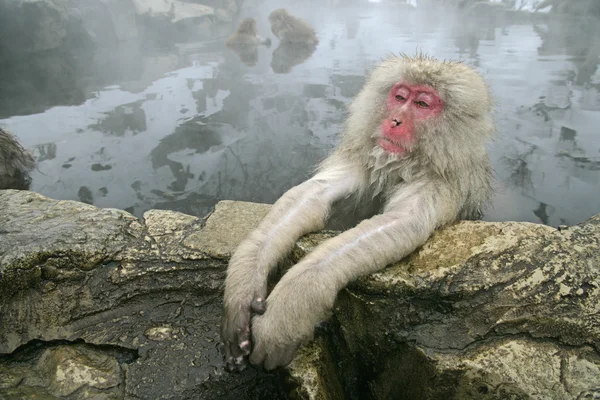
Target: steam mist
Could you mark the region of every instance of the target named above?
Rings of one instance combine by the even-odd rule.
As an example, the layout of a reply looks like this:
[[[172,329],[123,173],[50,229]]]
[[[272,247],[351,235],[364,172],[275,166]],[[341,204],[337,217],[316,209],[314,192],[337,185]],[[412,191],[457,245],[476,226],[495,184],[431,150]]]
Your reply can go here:
[[[370,67],[390,53],[426,52],[438,58],[459,59],[477,67],[486,78],[496,99],[498,135],[491,151],[497,178],[497,195],[485,219],[531,221],[554,225],[577,223],[600,211],[600,29],[600,9],[594,0],[476,2],[467,0],[296,1],[218,0],[172,2],[131,0],[112,2],[114,10],[96,1],[79,1],[69,8],[62,3],[0,0],[0,126],[14,133],[25,147],[33,151],[38,165],[30,189],[53,198],[81,200],[102,207],[124,208],[138,216],[150,208],[171,209],[203,217],[221,198],[271,203],[289,188],[305,180],[334,145],[350,99],[357,94]],[[313,25],[319,40],[317,47],[285,47],[272,35],[267,18],[270,12],[282,7]],[[246,16],[256,19],[258,34],[274,42],[243,53],[226,47],[224,43]]]

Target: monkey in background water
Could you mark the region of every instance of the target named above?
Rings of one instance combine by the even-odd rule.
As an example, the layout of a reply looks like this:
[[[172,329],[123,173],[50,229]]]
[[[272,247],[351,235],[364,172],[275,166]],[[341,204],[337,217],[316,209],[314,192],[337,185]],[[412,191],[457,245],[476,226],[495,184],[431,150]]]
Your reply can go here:
[[[29,174],[35,167],[35,162],[33,157],[18,141],[16,137],[4,129],[0,128],[0,189],[15,189],[26,190],[30,188],[31,180]]]
[[[253,46],[264,45],[268,47],[272,44],[270,38],[262,39],[258,34],[256,26],[256,21],[252,18],[246,18],[242,20],[235,33],[231,35],[228,39],[226,43],[229,47],[240,45]]]
[[[280,41],[282,43],[295,43],[312,44],[316,45],[318,43],[318,39],[313,28],[305,21],[292,15],[284,8],[274,10],[269,16],[268,19],[270,23],[272,32]]]
[[[258,60],[258,49],[259,45],[264,45],[269,48],[271,44],[271,39],[269,38],[264,39],[258,35],[256,27],[256,21],[252,18],[245,18],[238,27],[236,32],[230,36],[226,43],[226,45],[238,55],[243,63],[249,66],[253,66],[257,64]]]
[[[221,333],[227,363],[230,369],[243,369],[247,361],[270,369],[288,364],[300,345],[313,338],[315,326],[330,316],[338,292],[353,280],[380,270],[400,260],[425,243],[434,231],[459,219],[479,219],[491,195],[491,165],[486,149],[487,140],[495,130],[492,115],[492,102],[485,82],[475,70],[462,63],[450,61],[441,62],[423,55],[390,57],[373,70],[366,84],[349,106],[349,115],[338,145],[319,167],[312,178],[285,193],[253,232],[237,248],[230,261],[226,277]],[[377,197],[384,200],[380,213],[322,243],[287,271],[267,296],[267,278],[278,262],[290,252],[299,237],[324,227],[334,203],[356,201],[367,208]]]

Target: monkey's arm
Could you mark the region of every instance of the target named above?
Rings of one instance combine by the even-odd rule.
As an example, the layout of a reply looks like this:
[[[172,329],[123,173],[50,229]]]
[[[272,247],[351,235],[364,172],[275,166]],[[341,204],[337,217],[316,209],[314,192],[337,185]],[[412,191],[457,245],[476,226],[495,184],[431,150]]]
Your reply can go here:
[[[268,297],[266,311],[263,315],[255,316],[252,322],[252,333],[254,345],[250,360],[254,364],[264,363],[266,370],[288,364],[300,344],[312,339],[315,325],[329,316],[338,292],[350,282],[360,277],[382,269],[387,265],[405,257],[426,241],[436,228],[456,219],[459,207],[451,189],[429,182],[405,187],[387,203],[384,213],[362,222],[354,228],[321,244],[285,274]]]
[[[324,164],[324,168],[311,179],[289,190],[274,204],[272,209],[255,230],[237,248],[230,261],[225,282],[224,309],[221,324],[221,337],[225,347],[226,360],[229,366],[242,366],[244,362],[243,356],[249,354],[251,348],[250,335],[250,319],[252,311],[259,313],[264,312],[264,300],[266,295],[268,275],[282,257],[291,250],[298,238],[307,233],[322,229],[326,222],[332,203],[347,196],[357,190],[363,179],[359,167],[341,160],[334,154]]]

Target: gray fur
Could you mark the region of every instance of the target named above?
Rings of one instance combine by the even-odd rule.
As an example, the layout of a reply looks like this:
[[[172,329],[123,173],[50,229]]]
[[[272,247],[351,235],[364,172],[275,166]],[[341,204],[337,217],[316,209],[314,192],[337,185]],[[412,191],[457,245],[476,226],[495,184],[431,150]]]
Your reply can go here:
[[[314,30],[306,21],[292,15],[284,8],[274,10],[269,16],[268,19],[270,23],[272,32],[282,43],[294,43],[317,44],[318,40]]]
[[[328,317],[338,292],[351,281],[384,268],[388,264],[398,261],[423,244],[435,230],[460,218],[478,218],[491,194],[491,168],[485,146],[494,129],[491,113],[492,105],[486,85],[480,75],[468,66],[455,62],[440,62],[422,55],[414,57],[400,56],[387,59],[373,71],[363,89],[349,106],[349,117],[337,148],[319,167],[314,177],[284,194],[254,232],[240,245],[231,259],[226,280],[222,333],[228,363],[240,367],[245,362],[238,344],[249,338],[253,347],[249,361],[269,369],[288,363],[299,345],[312,339],[314,326]],[[415,125],[416,141],[403,157],[383,152],[376,143],[386,110],[385,105],[389,90],[399,81],[415,84],[427,84],[437,90],[445,103],[443,112],[432,120]],[[266,279],[278,261],[288,253],[301,235],[324,228],[332,203],[355,196],[366,206],[376,195],[386,196],[383,212],[323,243],[287,272],[268,295],[264,315],[253,315],[250,333],[251,304],[256,297],[266,298]]]
[[[252,18],[244,18],[240,23],[235,33],[231,35],[228,39],[226,43],[229,47],[244,46],[257,46],[263,44],[269,47],[271,43],[270,39],[264,39],[258,35],[256,25],[256,21]]]

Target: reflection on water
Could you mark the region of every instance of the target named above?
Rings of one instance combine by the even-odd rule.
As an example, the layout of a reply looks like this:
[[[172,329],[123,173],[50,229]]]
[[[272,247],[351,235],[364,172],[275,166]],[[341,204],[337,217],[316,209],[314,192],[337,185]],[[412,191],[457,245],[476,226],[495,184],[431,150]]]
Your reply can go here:
[[[304,43],[281,43],[274,51],[272,55],[271,67],[274,73],[289,73],[293,67],[306,61],[313,54],[317,47],[317,44],[311,43],[310,44]]]
[[[223,45],[228,33],[202,42],[186,41],[157,50],[130,44],[111,53],[99,53],[71,65],[58,55],[45,55],[46,59],[8,70],[11,79],[22,81],[24,73],[29,83],[2,96],[0,125],[14,132],[34,153],[39,165],[33,176],[32,189],[54,198],[79,200],[99,206],[125,209],[139,216],[150,208],[171,209],[202,216],[221,198],[272,203],[286,190],[309,177],[314,167],[333,146],[345,116],[345,106],[361,88],[366,70],[390,53],[423,51],[440,58],[460,59],[475,65],[486,77],[497,100],[498,136],[491,148],[498,184],[497,196],[485,219],[531,221],[554,225],[576,223],[600,211],[600,108],[599,35],[593,24],[559,20],[514,23],[493,14],[454,17],[444,12],[422,12],[380,4],[367,8],[289,7],[294,14],[312,22],[321,42],[315,47],[258,46],[251,54],[241,55]],[[247,12],[257,19],[259,32],[269,32],[265,17],[275,7],[261,6]],[[25,105],[25,97],[37,97]]]

